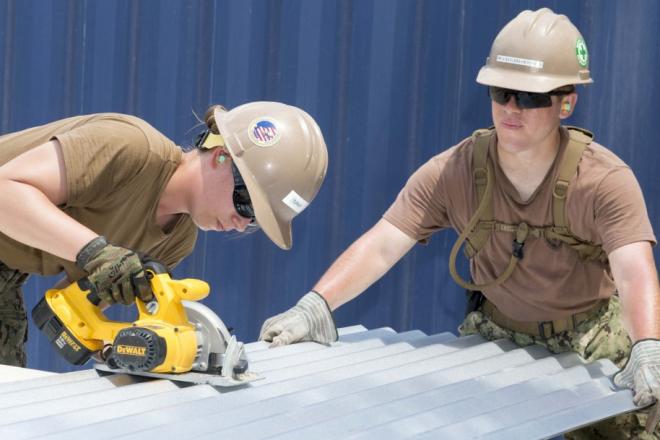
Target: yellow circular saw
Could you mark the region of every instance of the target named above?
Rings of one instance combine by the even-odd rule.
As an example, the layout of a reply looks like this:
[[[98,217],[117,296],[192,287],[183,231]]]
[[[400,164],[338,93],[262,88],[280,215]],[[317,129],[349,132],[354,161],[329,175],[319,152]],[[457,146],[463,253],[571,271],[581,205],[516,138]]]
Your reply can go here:
[[[84,280],[74,283],[63,289],[50,289],[32,311],[34,322],[46,335],[60,355],[72,364],[81,365],[93,357],[103,360],[94,367],[101,371],[157,377],[186,382],[205,383],[217,386],[235,386],[260,378],[255,374],[248,371],[248,363],[242,344],[232,335],[219,317],[210,309],[197,301],[206,297],[210,291],[208,283],[194,279],[173,280],[164,266],[156,262],[145,262],[145,270],[155,298],[147,304],[136,297],[138,317],[134,322],[120,322],[109,320],[103,312],[98,294],[87,289]]]

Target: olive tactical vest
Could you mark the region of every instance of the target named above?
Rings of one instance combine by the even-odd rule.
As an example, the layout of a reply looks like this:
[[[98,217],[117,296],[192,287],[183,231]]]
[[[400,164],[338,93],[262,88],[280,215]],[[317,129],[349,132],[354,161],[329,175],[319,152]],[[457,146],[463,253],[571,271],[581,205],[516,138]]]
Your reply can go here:
[[[500,285],[510,277],[517,264],[523,257],[523,246],[528,236],[564,243],[577,252],[582,260],[597,260],[606,265],[608,257],[601,246],[590,243],[574,235],[569,229],[565,206],[570,180],[576,172],[582,154],[586,147],[594,138],[593,134],[586,130],[568,125],[569,138],[559,166],[558,177],[554,184],[552,201],[553,225],[536,227],[523,222],[517,225],[504,223],[493,218],[493,200],[492,196],[493,178],[493,166],[488,156],[489,143],[495,131],[492,127],[475,131],[472,136],[473,146],[472,170],[476,191],[478,208],[465,228],[460,234],[450,253],[449,266],[450,274],[457,284],[469,290],[481,290]],[[479,285],[462,280],[456,269],[456,257],[461,245],[465,243],[464,252],[468,258],[473,258],[484,246],[493,232],[513,234],[512,253],[508,266],[495,280]]]

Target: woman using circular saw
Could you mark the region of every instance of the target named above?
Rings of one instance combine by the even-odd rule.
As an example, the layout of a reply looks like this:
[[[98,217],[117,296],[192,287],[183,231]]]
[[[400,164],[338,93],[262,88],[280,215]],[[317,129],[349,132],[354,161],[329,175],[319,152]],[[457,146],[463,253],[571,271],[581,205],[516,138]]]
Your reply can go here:
[[[0,137],[0,205],[5,213],[0,219],[0,363],[25,367],[24,343],[27,331],[27,319],[23,304],[21,288],[29,273],[52,275],[65,272],[70,281],[87,276],[105,303],[132,304],[136,295],[147,301],[152,296],[141,262],[142,254],[161,261],[171,268],[193,251],[198,229],[221,231],[244,231],[252,224],[258,225],[277,246],[288,250],[292,245],[291,222],[315,197],[326,174],[327,150],[319,127],[307,113],[295,107],[273,102],[253,102],[228,111],[219,106],[210,107],[205,116],[207,128],[191,151],[184,152],[170,140],[143,120],[133,116],[109,113],[72,117]]]

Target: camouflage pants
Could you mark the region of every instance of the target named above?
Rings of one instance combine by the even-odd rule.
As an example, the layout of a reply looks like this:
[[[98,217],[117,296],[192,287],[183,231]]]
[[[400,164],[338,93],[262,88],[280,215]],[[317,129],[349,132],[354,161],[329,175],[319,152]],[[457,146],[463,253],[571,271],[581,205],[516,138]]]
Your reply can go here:
[[[606,357],[621,369],[625,363],[631,348],[631,341],[620,320],[620,306],[618,297],[613,296],[608,305],[604,305],[596,316],[582,323],[574,330],[559,333],[548,338],[537,337],[508,330],[499,326],[493,322],[479,310],[469,313],[459,328],[460,335],[479,334],[489,340],[507,338],[521,346],[536,344],[542,345],[554,353],[573,351],[589,362]],[[656,429],[655,435],[647,435],[644,430],[648,411],[639,411],[634,413],[624,414],[566,434],[564,438],[573,440],[592,439],[634,440],[660,439],[660,428]]]
[[[24,345],[27,340],[27,328],[28,324],[26,312],[24,306],[22,292],[22,286],[27,279],[27,275],[15,270],[9,268],[0,261],[0,364],[12,365],[22,367],[26,367],[26,357],[24,349]]]

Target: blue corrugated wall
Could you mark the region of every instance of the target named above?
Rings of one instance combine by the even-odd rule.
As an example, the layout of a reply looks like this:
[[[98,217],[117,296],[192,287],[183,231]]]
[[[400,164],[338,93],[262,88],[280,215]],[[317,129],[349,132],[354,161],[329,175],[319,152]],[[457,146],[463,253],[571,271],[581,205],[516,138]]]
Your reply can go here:
[[[244,341],[254,340],[264,319],[291,306],[349,244],[380,218],[412,171],[431,156],[490,123],[488,97],[474,79],[498,30],[521,10],[546,6],[568,15],[581,30],[589,46],[594,85],[580,90],[580,101],[571,123],[595,131],[597,139],[629,163],[641,182],[655,229],[659,231],[660,193],[656,179],[660,156],[657,145],[660,55],[660,2],[653,0],[510,1],[316,0],[264,1],[138,0],[97,1],[89,0],[1,0],[0,5],[0,80],[1,88],[0,132],[4,133],[75,114],[109,111],[133,113],[147,120],[181,145],[190,142],[195,133],[195,113],[202,114],[210,102],[233,106],[253,100],[279,100],[302,107],[316,118],[326,137],[330,155],[329,175],[316,201],[294,224],[294,249],[283,253],[259,233],[244,237],[202,233],[195,251],[176,271],[176,276],[204,278],[214,290],[207,301]],[[360,323],[369,327],[390,326],[399,331],[415,328],[429,333],[455,329],[463,314],[463,294],[448,277],[447,256],[455,235],[449,232],[437,234],[428,246],[418,246],[363,296],[339,309],[335,316],[339,326]],[[29,344],[29,367],[62,371],[71,369],[53,355],[44,338],[31,326]],[[55,279],[32,276],[24,293],[30,309]]]

